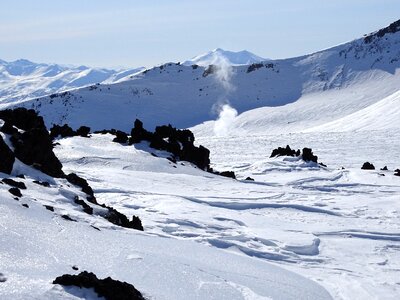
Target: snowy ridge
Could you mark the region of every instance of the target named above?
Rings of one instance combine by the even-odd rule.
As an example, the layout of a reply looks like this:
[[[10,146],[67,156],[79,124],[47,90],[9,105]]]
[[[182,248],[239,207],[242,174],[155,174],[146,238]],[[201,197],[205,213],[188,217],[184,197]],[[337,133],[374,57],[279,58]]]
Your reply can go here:
[[[10,102],[23,99],[42,96],[84,86],[102,82],[107,83],[116,82],[139,72],[145,68],[140,68],[117,71],[99,68],[91,68],[84,66],[76,67],[72,67],[53,64],[36,63],[23,59],[10,62],[0,60],[0,102]]]
[[[255,63],[257,63],[268,60],[258,56],[250,52],[245,50],[237,52],[229,51],[218,48],[203,54],[196,56],[189,60],[183,61],[183,65],[189,66],[193,65],[197,65],[205,67],[210,65],[214,63],[218,58],[226,60],[229,64],[233,66],[244,65],[249,65]]]
[[[16,105],[35,109],[41,113],[49,126],[54,123],[59,124],[67,122],[74,127],[80,126],[84,122],[93,129],[114,128],[130,130],[133,118],[139,118],[151,129],[161,123],[183,128],[194,126],[217,118],[219,105],[229,102],[240,114],[233,122],[230,134],[237,134],[249,132],[295,132],[307,130],[345,117],[376,103],[398,91],[400,84],[399,68],[400,64],[400,32],[394,32],[378,37],[367,43],[364,38],[313,54],[284,60],[273,60],[247,66],[232,66],[226,69],[190,66],[170,63],[147,70],[124,82],[87,87],[56,96],[0,105],[0,109]],[[214,122],[210,122],[195,128],[196,134],[213,135]],[[230,89],[227,94],[226,86],[221,83],[220,71],[228,73]]]

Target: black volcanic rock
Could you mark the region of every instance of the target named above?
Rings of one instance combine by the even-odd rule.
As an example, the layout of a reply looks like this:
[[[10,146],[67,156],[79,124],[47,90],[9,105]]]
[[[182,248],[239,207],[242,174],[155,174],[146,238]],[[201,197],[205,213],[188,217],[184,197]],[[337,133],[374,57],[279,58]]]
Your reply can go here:
[[[52,139],[56,138],[56,137],[60,136],[63,138],[68,137],[72,137],[76,135],[76,132],[67,124],[65,124],[61,126],[55,124],[50,130],[50,135]]]
[[[9,178],[5,178],[1,181],[5,183],[12,187],[15,187],[21,189],[26,189],[26,185],[22,182],[19,182]]]
[[[115,209],[111,207],[106,207],[108,208],[108,212],[104,217],[109,221],[114,224],[122,227],[134,229],[142,231],[144,230],[141,222],[140,218],[136,216],[132,216],[132,220],[130,222],[129,220],[126,216],[119,212]]]
[[[132,285],[125,282],[118,281],[108,277],[104,279],[98,279],[96,275],[86,271],[84,271],[77,275],[72,275],[66,274],[56,278],[53,282],[53,284],[59,284],[65,286],[75,286],[81,288],[86,288],[88,289],[93,288],[99,297],[103,297],[107,300],[145,300],[141,293]]]
[[[113,142],[121,143],[123,144],[128,142],[128,136],[125,132],[118,130],[115,133],[116,137],[113,140]]]
[[[249,73],[254,71],[260,68],[264,67],[265,66],[261,63],[254,63],[250,65],[249,66],[246,72],[247,73]]]
[[[284,147],[279,147],[275,149],[273,149],[272,154],[271,152],[270,158],[274,157],[283,156],[290,156],[294,157],[295,156],[299,156],[300,154],[300,150],[297,150],[297,151],[293,149],[288,145],[287,146],[283,148]]]
[[[82,126],[78,128],[76,132],[77,135],[83,137],[88,137],[88,136],[90,132],[90,127],[84,126]]]
[[[91,188],[86,180],[80,177],[74,173],[71,173],[65,176],[68,182],[77,186],[81,187],[81,190],[88,195],[93,197],[94,195],[92,188]]]
[[[375,33],[370,34],[364,38],[364,42],[367,43],[367,44],[372,42],[375,38],[379,38],[385,36],[386,34],[393,33],[400,31],[400,20],[398,20],[392,23],[388,26],[379,30]]]
[[[308,148],[303,148],[302,153],[302,159],[305,161],[311,161],[317,163],[318,159],[318,157],[313,154],[312,149]]]
[[[365,162],[361,168],[361,169],[366,170],[375,170],[375,169],[374,165],[368,162]]]
[[[134,126],[131,131],[131,138],[130,136],[129,143],[130,145],[134,144],[139,143],[142,141],[150,141],[153,135],[152,133],[148,131],[143,128],[143,123],[138,119],[136,119],[134,123]]]
[[[14,109],[9,109],[0,111],[0,118],[12,125],[20,129],[24,130],[28,130],[34,128],[46,128],[42,117],[37,114],[33,109],[19,108]]]
[[[13,195],[17,197],[22,197],[22,193],[21,193],[20,189],[16,188],[17,187],[13,187],[8,190],[8,191]]]
[[[0,136],[0,172],[8,174],[11,174],[13,167],[13,165],[15,160],[15,156],[14,154],[8,146],[3,139],[1,135]]]
[[[15,134],[11,137],[11,142],[13,143],[15,156],[24,163],[33,167],[53,177],[59,178],[64,176],[62,169],[62,165],[54,153],[53,150],[52,140],[45,127],[41,128],[26,129],[26,132]]]
[[[0,130],[2,132],[6,134],[7,134],[11,135],[17,133],[18,131],[10,122],[6,121],[5,121],[1,129]]]

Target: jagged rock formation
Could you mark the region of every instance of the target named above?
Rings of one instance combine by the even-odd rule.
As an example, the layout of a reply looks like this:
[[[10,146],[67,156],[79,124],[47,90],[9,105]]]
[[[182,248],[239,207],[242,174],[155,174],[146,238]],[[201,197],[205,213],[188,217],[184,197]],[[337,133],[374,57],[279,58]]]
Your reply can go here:
[[[145,300],[141,293],[132,285],[128,283],[115,280],[109,277],[104,279],[100,279],[93,273],[84,271],[77,275],[71,275],[67,274],[57,277],[53,282],[53,284],[59,284],[65,286],[75,286],[81,288],[93,288],[99,297],[103,297],[107,300]]]

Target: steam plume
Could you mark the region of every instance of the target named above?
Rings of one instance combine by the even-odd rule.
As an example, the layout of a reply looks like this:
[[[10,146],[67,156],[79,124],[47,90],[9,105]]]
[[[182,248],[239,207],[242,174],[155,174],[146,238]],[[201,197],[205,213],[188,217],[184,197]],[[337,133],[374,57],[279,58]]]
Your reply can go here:
[[[235,90],[235,86],[231,82],[233,74],[233,70],[231,65],[227,59],[223,56],[215,52],[213,56],[212,64],[216,66],[215,71],[215,77],[220,85],[224,88],[224,93],[213,107],[213,110],[218,113],[218,117],[214,124],[214,131],[215,135],[220,137],[228,135],[231,126],[234,120],[238,113],[230,104],[228,98],[230,93]]]

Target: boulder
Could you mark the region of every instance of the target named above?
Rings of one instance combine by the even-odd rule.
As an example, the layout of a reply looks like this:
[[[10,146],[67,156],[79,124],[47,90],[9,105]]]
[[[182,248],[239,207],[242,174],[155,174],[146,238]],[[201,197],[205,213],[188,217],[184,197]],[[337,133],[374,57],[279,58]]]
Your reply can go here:
[[[62,169],[62,165],[54,153],[53,150],[52,140],[46,128],[35,128],[31,129],[26,129],[26,132],[15,134],[10,139],[13,144],[15,156],[24,163],[33,167],[53,177],[59,178],[64,176]]]
[[[366,170],[375,170],[375,169],[374,165],[368,162],[365,162],[361,168],[361,169]]]
[[[318,157],[313,154],[312,149],[308,148],[303,148],[302,153],[302,159],[305,161],[311,161],[317,163],[318,159]]]
[[[68,137],[72,137],[77,135],[75,131],[67,124],[65,124],[61,126],[55,124],[50,130],[50,135],[52,139],[56,138],[56,137],[60,136],[63,138]]]
[[[96,275],[86,271],[84,271],[77,275],[72,275],[66,274],[56,278],[53,282],[53,284],[59,284],[65,286],[75,286],[81,288],[94,289],[95,293],[100,297],[104,297],[104,299],[109,300],[145,300],[141,293],[132,285],[125,282],[118,281],[108,277],[104,279],[98,279]]]
[[[84,126],[82,126],[78,128],[76,132],[77,135],[83,137],[90,137],[88,136],[90,132],[90,127]]]
[[[6,178],[2,179],[2,183],[3,181],[4,183],[10,185],[8,186],[15,187],[21,189],[26,189],[26,185],[22,182],[19,182],[9,178]]]

